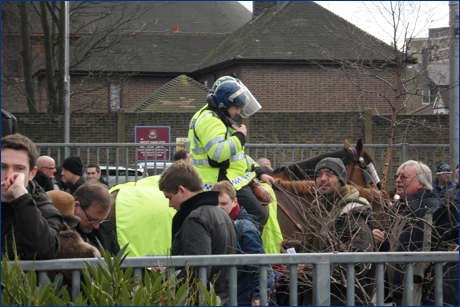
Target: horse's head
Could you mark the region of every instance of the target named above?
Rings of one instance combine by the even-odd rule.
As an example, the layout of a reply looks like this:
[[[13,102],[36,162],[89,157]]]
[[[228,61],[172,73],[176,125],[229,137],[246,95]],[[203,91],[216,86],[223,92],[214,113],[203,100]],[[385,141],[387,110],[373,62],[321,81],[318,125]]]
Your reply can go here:
[[[379,177],[375,168],[372,157],[364,149],[364,144],[360,138],[355,147],[352,147],[350,143],[346,139],[344,142],[345,148],[347,148],[349,152],[348,158],[344,159],[343,161],[346,166],[348,177],[347,181],[358,186],[363,187],[369,187],[376,186],[380,190],[382,189]]]
[[[361,187],[371,187],[374,185],[381,189],[380,184],[380,180],[375,169],[372,158],[364,149],[364,144],[360,138],[354,148],[348,141],[344,140],[345,148],[332,152],[321,154],[306,160],[301,161],[280,167],[275,169],[272,176],[275,178],[279,178],[282,180],[314,180],[314,171],[317,164],[323,159],[327,157],[331,157],[340,158],[346,167],[348,177],[347,181]]]

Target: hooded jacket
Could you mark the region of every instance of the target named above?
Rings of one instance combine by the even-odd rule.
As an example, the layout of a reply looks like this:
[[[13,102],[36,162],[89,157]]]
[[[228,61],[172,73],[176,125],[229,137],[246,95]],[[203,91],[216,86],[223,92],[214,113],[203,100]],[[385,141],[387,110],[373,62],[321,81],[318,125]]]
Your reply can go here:
[[[235,228],[232,221],[226,212],[221,209],[218,205],[218,198],[219,192],[213,191],[208,192],[202,192],[190,198],[181,204],[180,208],[174,217],[172,223],[172,246],[171,255],[210,255],[233,254],[237,254],[237,240]],[[224,304],[228,303],[229,296],[228,283],[229,267],[207,266],[207,280],[209,284],[217,275],[217,279],[214,286],[216,293]],[[185,270],[182,270],[181,276],[185,274]]]
[[[350,190],[348,186],[344,186],[330,195],[322,196],[312,204],[313,214],[306,240],[306,251],[311,252],[318,252],[322,253],[337,252],[374,252],[376,248],[372,232],[373,226],[373,220],[371,207],[367,200],[359,197],[359,192],[354,189]],[[375,267],[370,263],[355,263],[355,305],[371,305],[375,287]],[[331,306],[338,305],[347,305],[347,267],[343,264],[334,264],[331,268]],[[309,288],[305,293],[303,305],[312,305],[312,292]],[[305,274],[311,284],[311,266],[306,265]]]
[[[37,183],[30,180],[27,187],[28,193],[21,196],[10,202],[3,202],[1,207],[2,217],[2,254],[7,252],[10,260],[14,260],[13,235],[18,255],[20,260],[38,260],[55,259],[59,251],[59,232],[63,227],[63,218],[49,197]]]

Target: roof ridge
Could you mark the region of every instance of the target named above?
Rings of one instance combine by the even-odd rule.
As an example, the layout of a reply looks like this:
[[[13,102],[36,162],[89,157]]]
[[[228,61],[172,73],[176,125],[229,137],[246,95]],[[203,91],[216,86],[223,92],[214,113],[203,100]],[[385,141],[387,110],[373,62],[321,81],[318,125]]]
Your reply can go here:
[[[206,62],[208,58],[214,55],[215,51],[218,51],[223,44],[228,40],[234,36],[236,36],[235,39],[239,36],[244,35],[246,31],[245,28],[250,27],[265,16],[271,11],[273,11],[272,15],[267,17],[269,21],[264,24],[268,25],[274,22],[281,11],[285,10],[285,8],[293,1],[285,1],[281,5],[277,5],[266,9],[253,20],[251,20],[241,27],[232,33],[225,39],[204,58],[202,62],[197,65],[198,68],[200,68],[202,64]],[[239,45],[240,46],[239,50],[235,52],[235,56],[241,53],[241,51],[250,46],[254,43],[254,39],[251,39],[248,43]],[[264,32],[264,29],[261,30]],[[267,28],[269,27],[264,27]]]
[[[187,82],[196,87],[200,88],[208,92],[209,88],[204,85],[190,77],[184,74],[181,74],[165,84],[153,92],[154,93],[149,94],[138,103],[131,106],[128,110],[128,112],[132,112],[141,111],[147,108],[147,106],[156,102],[158,98],[162,97],[172,89],[178,85],[184,84],[182,83]]]

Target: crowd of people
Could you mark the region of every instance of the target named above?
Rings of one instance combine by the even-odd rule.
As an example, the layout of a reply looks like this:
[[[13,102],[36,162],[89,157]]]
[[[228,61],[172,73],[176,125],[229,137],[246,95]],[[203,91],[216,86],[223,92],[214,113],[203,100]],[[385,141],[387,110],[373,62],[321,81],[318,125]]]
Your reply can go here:
[[[148,177],[110,190],[101,176],[101,169],[96,163],[85,166],[80,156],[68,156],[59,167],[51,156],[39,156],[35,144],[27,137],[17,133],[2,137],[2,253],[10,259],[35,260],[95,256],[108,249],[114,255],[120,252],[120,242],[127,239],[112,215],[115,202],[114,194],[118,193],[119,201],[150,200],[151,193],[160,193],[166,200],[162,208],[164,213],[153,226],[161,238],[161,233],[168,233],[169,242],[161,242],[159,251],[168,248],[171,255],[265,254],[267,249],[262,238],[264,226],[269,218],[267,209],[256,196],[250,186],[256,178],[261,181],[273,197],[270,185],[274,182],[270,160],[263,158],[255,161],[245,153],[247,127],[234,122],[235,115],[249,117],[262,107],[239,79],[227,76],[217,79],[207,97],[207,104],[192,117],[189,127],[190,151],[180,149],[174,156],[174,163],[160,175]],[[396,195],[389,209],[390,222],[387,228],[375,228],[370,202],[359,196],[359,191],[348,186],[346,168],[342,161],[336,158],[325,158],[316,165],[314,179],[318,195],[313,202],[310,221],[302,241],[294,240],[279,242],[278,252],[289,250],[299,253],[366,252],[458,251],[458,165],[452,183],[450,166],[443,162],[438,166],[434,182],[429,166],[419,161],[409,160],[399,166],[396,178]],[[267,293],[259,293],[259,266],[239,266],[237,279],[238,305],[260,305],[260,296],[269,295],[274,303],[288,303],[281,290],[275,295],[270,295],[278,288],[289,289],[282,276],[288,276],[286,269],[278,271],[268,265]],[[375,293],[375,267],[370,263],[356,263],[354,267],[355,305],[372,305]],[[405,272],[404,262],[386,265],[386,297],[396,305],[405,305],[407,297],[404,286]],[[331,271],[331,305],[347,305],[347,265],[334,265]],[[458,305],[458,262],[444,265],[444,304]],[[228,268],[210,266],[207,270],[207,281],[215,281],[214,288],[224,305],[229,303]],[[312,306],[312,266],[301,263],[298,267],[299,289],[299,303]],[[434,267],[427,265],[416,271],[413,282],[424,286],[419,304],[434,304],[433,283],[426,277],[434,274]],[[122,227],[127,231],[141,232],[141,227],[151,227],[139,223],[138,228]],[[187,271],[184,267],[180,275],[196,274],[195,270]],[[172,214],[165,204],[176,210]],[[142,242],[143,235],[133,241]],[[141,203],[136,212],[143,212]]]

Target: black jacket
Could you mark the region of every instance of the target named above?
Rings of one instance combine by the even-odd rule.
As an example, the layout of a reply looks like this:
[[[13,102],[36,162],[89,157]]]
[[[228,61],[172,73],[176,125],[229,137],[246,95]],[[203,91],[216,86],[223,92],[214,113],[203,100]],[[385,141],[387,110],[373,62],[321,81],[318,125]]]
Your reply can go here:
[[[45,192],[52,190],[54,190],[54,183],[52,178],[49,178],[39,170],[38,170],[34,178],[32,179],[39,185],[43,188]]]
[[[219,192],[211,191],[197,194],[181,204],[180,208],[174,217],[172,223],[172,246],[171,255],[204,255],[237,254],[237,238],[234,225],[227,213],[218,206],[218,198]],[[215,285],[215,289],[216,293],[221,299],[224,304],[228,302],[229,293],[228,286],[229,267],[215,267],[209,266],[207,269],[207,277],[208,283],[213,280],[213,276],[218,276]]]
[[[53,205],[51,200],[39,185],[33,181],[29,181],[27,188],[29,193],[21,196],[11,202],[3,202],[1,207],[2,219],[2,254],[7,252],[9,259],[14,260],[13,241],[13,231],[18,255],[21,260],[38,260],[53,259],[57,256],[59,249],[59,232],[63,226],[63,219],[58,210]]]
[[[67,187],[66,191],[73,195],[78,188],[79,187],[85,183],[86,181],[84,177],[80,177],[80,179],[74,184],[66,183],[66,187]]]
[[[98,182],[103,184],[107,186],[108,186],[108,184],[101,176],[98,180]]]
[[[98,240],[100,241],[104,249],[109,250],[112,254],[116,255],[120,251],[120,247],[117,239],[116,228],[115,224],[110,221],[108,221],[99,225],[99,229],[94,229],[91,233],[87,234],[82,231],[78,224],[75,229],[81,236],[84,241],[94,246],[99,249],[97,241]],[[104,251],[99,251],[102,253]]]

